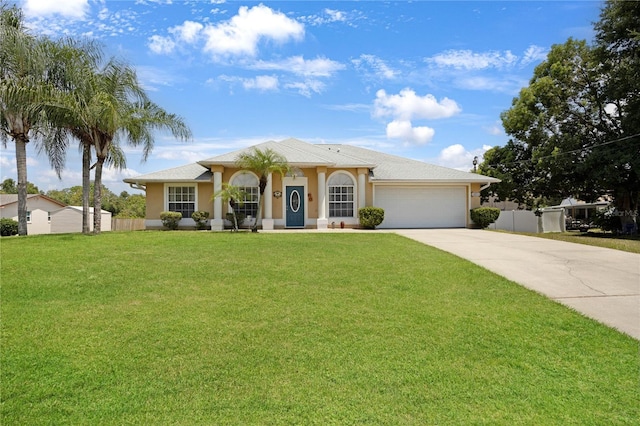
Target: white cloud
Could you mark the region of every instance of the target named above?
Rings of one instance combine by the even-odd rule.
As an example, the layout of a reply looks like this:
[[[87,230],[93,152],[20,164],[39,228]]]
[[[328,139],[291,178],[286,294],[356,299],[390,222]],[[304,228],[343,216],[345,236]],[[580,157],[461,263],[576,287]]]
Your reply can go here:
[[[408,142],[419,144],[425,144],[431,141],[436,131],[432,128],[424,126],[419,126],[413,127],[411,122],[407,120],[394,120],[387,124],[386,131],[387,137],[391,139],[399,139]]]
[[[374,117],[392,117],[392,121],[386,125],[386,136],[391,139],[399,139],[411,143],[424,144],[430,142],[435,134],[435,129],[424,126],[413,126],[412,120],[419,119],[437,119],[450,117],[462,111],[456,102],[448,98],[443,98],[439,103],[433,95],[418,96],[413,90],[406,88],[396,95],[389,95],[383,90],[377,91],[373,111]]]
[[[494,51],[479,53],[475,53],[470,50],[449,50],[426,59],[427,61],[441,67],[451,67],[455,69],[475,70],[491,68],[503,68],[513,66],[517,61],[518,57],[512,54],[509,50],[502,52]]]
[[[264,75],[262,76],[258,76],[252,79],[243,79],[243,85],[245,89],[256,89],[262,91],[273,91],[278,90],[279,81],[277,77],[273,76]]]
[[[469,171],[473,169],[473,163],[474,157],[478,157],[478,164],[482,163],[484,153],[492,147],[485,144],[480,148],[469,151],[462,144],[453,144],[441,150],[440,154],[436,161],[436,163],[443,166],[465,171]]]
[[[149,43],[148,45],[152,52],[159,54],[169,54],[173,52],[177,44],[169,37],[165,37],[157,35],[154,35],[149,38]]]
[[[305,60],[302,56],[294,56],[281,61],[256,61],[250,68],[265,70],[274,70],[287,71],[299,75],[307,77],[331,77],[335,72],[345,68],[344,64],[325,58],[318,58],[309,60]]]
[[[178,39],[187,43],[193,43],[197,40],[200,33],[204,27],[201,23],[190,21],[184,21],[183,25],[179,25],[169,29],[169,32],[175,35]]]
[[[208,25],[203,31],[207,40],[204,49],[215,56],[224,56],[228,55],[235,56],[239,55],[256,56],[258,43],[262,40],[270,40],[281,43],[291,40],[300,40],[304,35],[304,25],[290,18],[280,12],[275,12],[268,7],[261,4],[250,8],[244,6],[240,7],[238,14],[227,21],[216,25]]]
[[[331,23],[332,22],[341,21],[345,21],[346,19],[345,13],[337,10],[334,10],[326,8],[325,11],[326,14],[329,18]]]
[[[310,97],[312,93],[320,93],[325,89],[325,84],[318,80],[311,79],[303,82],[298,82],[288,83],[283,87],[290,89],[294,89],[300,94],[306,97]]]
[[[381,117],[390,116],[404,120],[421,119],[437,119],[450,117],[460,112],[461,109],[454,100],[445,97],[439,101],[432,95],[418,96],[412,89],[406,88],[396,95],[389,95],[382,89],[376,93],[376,99],[374,103],[374,116]]]
[[[79,19],[83,19],[89,8],[88,0],[26,0],[24,4],[24,10],[26,15],[30,17],[39,17],[57,14],[68,18]]]
[[[400,72],[391,68],[381,59],[374,55],[366,54],[362,54],[359,58],[351,60],[357,70],[361,70],[368,74],[372,74],[376,78],[382,80],[388,80],[393,79],[398,76]]]
[[[521,65],[526,65],[532,62],[535,62],[545,60],[547,55],[547,50],[542,47],[534,45],[530,45],[527,49],[524,54],[524,56],[521,61]]]
[[[335,22],[347,22],[347,14],[342,11],[325,8],[322,14],[318,15],[311,15],[303,17],[301,19],[311,25],[316,26],[327,24]]]

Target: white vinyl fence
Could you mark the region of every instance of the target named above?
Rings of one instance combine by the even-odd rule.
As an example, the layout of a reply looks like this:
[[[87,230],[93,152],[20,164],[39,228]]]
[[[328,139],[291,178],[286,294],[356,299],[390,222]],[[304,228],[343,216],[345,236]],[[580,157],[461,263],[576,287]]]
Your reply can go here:
[[[521,210],[501,211],[499,218],[493,224],[489,225],[489,229],[493,229],[504,230],[514,232],[540,233],[547,232],[565,232],[565,218],[564,209],[543,209],[541,217],[537,217],[533,211],[527,210]]]

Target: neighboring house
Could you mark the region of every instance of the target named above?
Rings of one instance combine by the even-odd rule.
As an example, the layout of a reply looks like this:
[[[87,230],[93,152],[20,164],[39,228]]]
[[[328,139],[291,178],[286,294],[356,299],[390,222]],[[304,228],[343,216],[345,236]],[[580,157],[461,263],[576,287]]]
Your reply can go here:
[[[29,235],[42,234],[47,234],[51,232],[51,214],[67,205],[56,200],[41,194],[28,194],[27,199],[27,232]],[[0,217],[5,218],[10,218],[18,221],[18,194],[0,194]]]
[[[51,213],[51,224],[50,233],[78,233],[82,232],[82,217],[83,209],[79,206],[68,206]],[[102,210],[101,225],[101,231],[111,231],[111,212]],[[89,216],[90,231],[93,231],[94,208],[90,206],[90,218]]]
[[[564,208],[566,216],[570,221],[580,221],[588,224],[592,221],[598,211],[605,210],[610,205],[610,201],[601,198],[597,202],[589,203],[571,198],[567,198],[562,200],[561,204],[557,206],[553,206],[548,208]]]
[[[367,206],[376,206],[385,209],[385,219],[379,228],[443,228],[472,226],[469,209],[480,206],[480,190],[498,179],[442,167],[349,145],[327,144],[311,144],[295,139],[287,139],[279,142],[271,141],[254,146],[260,150],[272,149],[285,157],[294,170],[285,177],[273,174],[269,179],[265,194],[261,224],[263,229],[286,228],[313,228],[324,229],[343,224],[347,227],[358,227],[358,209]],[[255,220],[258,202],[258,177],[252,173],[238,168],[235,164],[238,153],[252,149],[248,148],[207,159],[191,164],[123,180],[146,191],[146,228],[162,228],[160,217],[161,211],[178,211],[182,213],[181,227],[193,227],[192,212],[198,210],[210,212],[212,230],[222,230],[225,225],[225,214],[231,209],[218,198],[212,201],[212,195],[226,183],[241,187],[251,196],[236,210]]]

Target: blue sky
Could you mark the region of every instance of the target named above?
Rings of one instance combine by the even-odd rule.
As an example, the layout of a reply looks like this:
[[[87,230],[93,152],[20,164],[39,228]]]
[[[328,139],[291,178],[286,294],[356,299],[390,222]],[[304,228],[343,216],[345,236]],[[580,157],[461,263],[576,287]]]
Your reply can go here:
[[[261,142],[292,137],[314,143],[345,143],[463,170],[471,169],[474,155],[481,158],[485,149],[508,142],[500,124],[500,115],[531,77],[535,66],[543,60],[552,45],[563,43],[570,37],[591,41],[602,1],[416,1],[412,2],[350,1],[164,1],[24,0],[16,2],[25,12],[31,31],[56,38],[64,35],[98,39],[108,53],[125,59],[136,68],[140,80],[153,100],[168,111],[182,116],[193,130],[193,140],[184,144],[160,132],[147,163],[140,163],[141,151],[127,147],[127,169],[105,171],[104,184],[114,192],[132,191],[121,179],[193,162]],[[80,156],[76,149],[70,149],[62,182],[51,172],[47,159],[29,147],[28,178],[44,191],[81,185]],[[2,178],[16,178],[14,148],[10,143],[1,153]]]

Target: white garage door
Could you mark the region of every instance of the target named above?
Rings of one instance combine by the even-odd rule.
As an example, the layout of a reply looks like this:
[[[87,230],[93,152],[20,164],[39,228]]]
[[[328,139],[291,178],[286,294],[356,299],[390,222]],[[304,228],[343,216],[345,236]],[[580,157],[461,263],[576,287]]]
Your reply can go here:
[[[379,228],[438,228],[465,227],[467,214],[466,199],[466,187],[386,187],[376,186],[375,191],[375,206],[383,208],[385,218]]]

